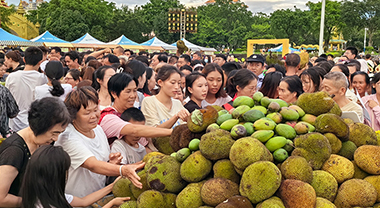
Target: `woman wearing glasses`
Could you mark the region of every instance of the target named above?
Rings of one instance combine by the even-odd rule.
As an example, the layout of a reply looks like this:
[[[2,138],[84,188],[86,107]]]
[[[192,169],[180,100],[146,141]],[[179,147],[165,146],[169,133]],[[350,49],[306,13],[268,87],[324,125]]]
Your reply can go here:
[[[73,89],[76,89],[77,84],[81,81],[80,78],[80,71],[77,69],[70,69],[67,73],[64,79],[64,83],[69,84],[71,85]]]

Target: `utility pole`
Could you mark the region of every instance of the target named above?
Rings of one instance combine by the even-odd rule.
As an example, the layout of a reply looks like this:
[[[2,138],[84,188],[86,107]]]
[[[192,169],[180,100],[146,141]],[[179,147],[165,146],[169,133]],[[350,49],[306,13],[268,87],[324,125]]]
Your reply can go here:
[[[324,30],[325,14],[325,10],[326,0],[322,0],[321,17],[320,31],[319,42],[319,56],[323,54],[324,52],[323,44]]]
[[[366,47],[366,35],[368,28],[365,28],[364,42],[364,48],[363,52],[365,53]]]

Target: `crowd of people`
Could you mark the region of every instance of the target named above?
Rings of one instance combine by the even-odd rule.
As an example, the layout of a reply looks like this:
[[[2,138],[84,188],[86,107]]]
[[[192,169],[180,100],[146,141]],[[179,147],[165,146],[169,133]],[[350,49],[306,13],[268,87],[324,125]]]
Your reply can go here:
[[[300,55],[294,53],[288,54],[280,60],[283,64],[268,65],[264,56],[257,54],[250,55],[242,64],[229,59],[223,54],[209,56],[198,52],[178,55],[171,55],[163,52],[150,54],[146,52],[135,53],[130,50],[118,47],[113,50],[108,48],[91,52],[70,51],[64,54],[60,48],[30,47],[24,51],[10,50],[0,54],[0,79],[5,82],[5,86],[0,85],[0,135],[6,139],[0,146],[0,174],[3,181],[0,185],[0,207],[86,207],[108,194],[117,180],[116,176],[126,177],[137,187],[143,187],[139,177],[135,172],[144,167],[143,158],[148,152],[157,151],[150,138],[169,136],[173,128],[186,122],[192,111],[211,105],[221,106],[229,111],[233,110],[233,101],[240,96],[252,97],[255,92],[259,91],[269,98],[279,98],[291,104],[295,103],[301,94],[325,91],[334,99],[344,113],[348,113],[359,121],[368,124],[375,130],[380,130],[380,73],[372,74],[370,69],[376,68],[375,63],[368,57],[361,59],[356,48],[349,46],[341,58],[327,55],[312,58],[305,64],[301,64]],[[107,206],[119,205],[129,198],[115,198]]]

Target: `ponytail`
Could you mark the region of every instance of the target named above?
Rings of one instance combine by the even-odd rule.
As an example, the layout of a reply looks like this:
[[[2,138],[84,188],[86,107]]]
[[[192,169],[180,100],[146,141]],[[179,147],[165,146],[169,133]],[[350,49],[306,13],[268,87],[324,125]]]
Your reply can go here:
[[[64,94],[64,90],[59,80],[63,77],[63,73],[64,73],[62,64],[58,61],[52,61],[48,62],[45,69],[45,73],[49,80],[51,81],[53,88],[48,91],[54,96],[58,97]]]
[[[59,97],[64,94],[64,90],[60,82],[61,81],[59,81],[54,78],[52,79],[51,80],[51,81],[53,88],[48,91],[54,96]]]

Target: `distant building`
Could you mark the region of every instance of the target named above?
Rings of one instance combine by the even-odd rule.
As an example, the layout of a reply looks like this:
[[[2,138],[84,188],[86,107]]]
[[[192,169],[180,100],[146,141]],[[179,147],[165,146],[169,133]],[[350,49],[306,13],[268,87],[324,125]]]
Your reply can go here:
[[[45,2],[44,0],[35,0],[35,3],[33,0],[29,0],[29,3],[25,2],[27,1],[22,1],[22,5],[24,9],[26,12],[27,14],[30,11],[36,10],[38,6]]]
[[[37,9],[37,6],[44,2],[43,0],[37,0],[33,6],[33,2],[34,1],[30,0],[28,5],[25,1],[20,1],[19,5],[15,8],[16,12],[10,15],[9,18],[9,22],[7,25],[9,28],[11,33],[25,39],[31,39],[37,37],[39,34],[39,29],[40,25],[38,22],[34,24],[28,20],[25,16],[26,12],[32,10],[26,10],[25,8],[25,4],[28,8],[31,4],[30,8],[35,9]],[[11,9],[4,0],[1,0],[0,7],[3,7]]]
[[[207,0],[209,1],[205,2],[206,5],[213,4],[217,1],[214,0]],[[232,0],[233,3],[241,3],[240,0]],[[240,5],[243,7],[249,7],[243,3]]]

